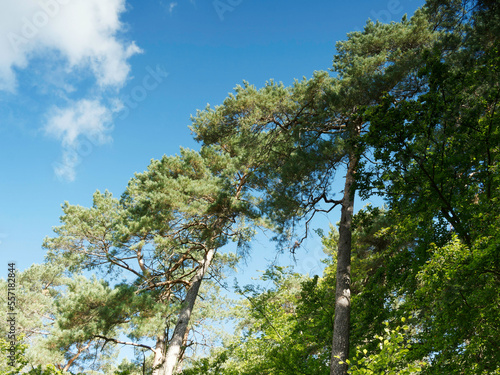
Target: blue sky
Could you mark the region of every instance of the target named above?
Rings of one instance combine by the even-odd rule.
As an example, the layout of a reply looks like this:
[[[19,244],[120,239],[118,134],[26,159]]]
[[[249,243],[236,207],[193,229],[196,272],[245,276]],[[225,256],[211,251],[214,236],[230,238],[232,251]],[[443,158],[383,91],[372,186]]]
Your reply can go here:
[[[62,202],[90,206],[93,191],[107,189],[120,196],[132,174],[145,170],[151,159],[177,153],[180,146],[198,148],[188,128],[190,116],[208,104],[219,105],[234,86],[246,80],[260,88],[269,79],[291,84],[294,78],[310,77],[315,70],[327,70],[331,65],[336,40],[344,40],[348,31],[361,30],[368,18],[383,21],[400,20],[404,13],[412,14],[424,2],[419,0],[329,1],[196,0],[18,0],[0,2],[0,253],[5,265],[0,265],[0,277],[7,274],[7,261],[16,261],[20,270],[43,260],[42,239],[52,234],[52,227],[58,225]],[[321,256],[318,240],[313,238],[306,245],[310,250],[299,254],[300,271],[313,272]],[[272,259],[272,251],[261,236],[245,272],[265,268],[266,259]],[[336,223],[336,213],[322,221]]]

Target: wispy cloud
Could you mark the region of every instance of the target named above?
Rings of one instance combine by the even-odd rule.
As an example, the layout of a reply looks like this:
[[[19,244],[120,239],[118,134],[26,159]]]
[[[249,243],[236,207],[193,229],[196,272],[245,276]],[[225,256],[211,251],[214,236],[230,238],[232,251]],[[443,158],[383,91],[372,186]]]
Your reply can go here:
[[[112,128],[112,110],[105,106],[97,99],[92,100],[84,99],[71,104],[67,107],[62,109],[57,107],[52,109],[52,113],[45,128],[47,133],[61,140],[64,147],[74,147],[81,135],[92,139],[102,144],[110,140],[109,133]]]
[[[160,5],[170,14],[172,14],[174,10],[178,5],[178,3],[174,1],[168,2],[160,1]]]
[[[76,102],[68,104],[65,108],[53,107],[45,127],[45,133],[58,139],[62,142],[63,150],[62,163],[54,163],[54,171],[57,176],[62,179],[70,182],[75,180],[76,173],[75,168],[81,162],[82,152],[82,147],[92,147],[92,145],[100,145],[108,142],[112,139],[110,135],[113,127],[113,109],[105,105],[98,99],[89,100],[83,99]]]
[[[174,9],[178,4],[177,2],[170,2],[168,8],[169,13],[172,13]]]

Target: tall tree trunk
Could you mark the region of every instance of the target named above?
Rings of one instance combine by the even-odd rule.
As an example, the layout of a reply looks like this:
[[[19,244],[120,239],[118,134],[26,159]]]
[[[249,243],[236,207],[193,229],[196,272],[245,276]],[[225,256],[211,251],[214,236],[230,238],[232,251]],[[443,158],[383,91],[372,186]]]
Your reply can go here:
[[[157,338],[154,357],[153,362],[153,370],[152,375],[158,375],[160,374],[161,366],[164,361],[165,349],[165,345],[166,337],[164,333],[163,335],[159,335]]]
[[[173,336],[168,347],[164,362],[159,375],[173,375],[178,360],[180,356],[183,339],[186,333],[195,302],[197,297],[202,280],[212,260],[215,253],[215,249],[211,249],[206,252],[203,262],[195,275],[191,281],[191,286],[188,291],[179,315],[179,317],[174,330]]]
[[[339,228],[339,237],[337,257],[336,288],[335,316],[330,371],[330,375],[346,375],[348,367],[345,361],[348,359],[349,350],[351,283],[351,226],[353,214],[355,189],[354,182],[356,169],[358,162],[358,158],[354,151],[349,152],[349,162],[345,181],[344,194],[342,202],[341,216]]]
[[[177,364],[177,366],[174,373],[181,373],[183,367],[183,363],[185,356],[184,356],[188,339],[189,333],[189,329],[187,329],[184,336],[181,351]]]

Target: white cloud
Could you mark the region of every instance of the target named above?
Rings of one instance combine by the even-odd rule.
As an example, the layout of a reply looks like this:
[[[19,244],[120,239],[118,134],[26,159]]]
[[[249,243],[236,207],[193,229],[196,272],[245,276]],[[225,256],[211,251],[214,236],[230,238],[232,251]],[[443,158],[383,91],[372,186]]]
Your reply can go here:
[[[112,118],[114,110],[118,110],[120,108],[115,106],[113,110],[102,104],[99,99],[90,100],[84,99],[73,103],[65,108],[60,108],[56,107],[52,109],[45,128],[47,134],[56,138],[62,142],[63,148],[63,152],[62,163],[54,163],[54,171],[57,176],[64,180],[71,181],[75,180],[75,168],[81,162],[82,158],[90,153],[93,147],[111,141],[110,133],[113,126]]]
[[[133,41],[123,41],[124,24],[119,20],[126,7],[126,0],[0,0],[0,91],[8,91],[14,94],[31,85],[36,85],[45,97],[67,103],[52,108],[47,115],[48,120],[43,129],[45,133],[60,140],[63,148],[62,163],[55,163],[54,169],[57,176],[69,181],[75,180],[75,168],[81,161],[87,149],[111,140],[112,116],[121,104],[115,99],[119,89],[125,85],[130,75],[129,58],[141,51]],[[33,77],[39,82],[23,82],[18,73],[25,69],[41,72]],[[94,82],[89,87],[87,78]]]
[[[108,87],[121,88],[127,79],[130,69],[127,59],[141,50],[132,42],[125,43],[117,37],[124,27],[118,18],[125,10],[125,0],[16,0],[0,2],[0,90],[14,91],[16,83],[15,69],[26,69],[31,58],[43,56],[49,51],[55,51],[66,64],[68,74],[83,69],[90,69],[94,76],[99,87]]]
[[[74,146],[77,141],[79,136],[84,136],[92,139],[99,143],[104,143],[108,141],[112,122],[112,111],[96,99],[92,100],[83,99],[63,109],[59,108],[54,108],[45,128],[47,133],[61,140],[64,147],[69,147]]]

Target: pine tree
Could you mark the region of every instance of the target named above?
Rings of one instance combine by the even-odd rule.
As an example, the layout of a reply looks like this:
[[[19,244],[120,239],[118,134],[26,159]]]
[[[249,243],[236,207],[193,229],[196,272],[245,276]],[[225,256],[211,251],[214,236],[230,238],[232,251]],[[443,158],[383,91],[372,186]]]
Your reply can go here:
[[[414,63],[424,46],[432,43],[434,36],[423,13],[419,12],[410,20],[404,19],[399,23],[384,24],[369,22],[363,31],[349,34],[347,41],[338,43],[333,69],[338,74],[334,78],[323,72],[317,72],[311,80],[296,81],[289,89],[271,81],[259,90],[248,84],[236,87],[236,93],[227,98],[221,106],[200,111],[193,120],[193,129],[198,139],[208,145],[215,144],[244,159],[251,157],[259,160],[258,167],[252,177],[251,184],[262,193],[261,207],[280,234],[277,238],[281,245],[288,245],[292,252],[299,247],[308,232],[308,223],[317,212],[329,212],[337,206],[341,207],[337,262],[335,326],[331,362],[331,374],[345,374],[347,370],[346,360],[349,352],[351,228],[355,193],[357,188],[356,177],[361,163],[366,163],[371,150],[364,148],[361,138],[370,125],[363,116],[366,109],[379,103],[388,91],[401,91],[401,95],[411,95],[418,83],[412,79]],[[345,172],[344,187],[339,199],[332,195],[332,185],[336,175]],[[294,230],[301,222],[305,223],[305,233],[293,239]]]
[[[76,279],[72,284],[73,292],[60,301],[59,308],[63,317],[59,324],[65,335],[66,343],[60,341],[57,345],[66,345],[100,339],[107,343],[125,344],[147,349],[154,353],[153,374],[171,374],[183,356],[189,331],[190,320],[202,281],[209,268],[219,269],[226,264],[234,264],[234,257],[216,252],[229,241],[235,241],[243,248],[253,232],[245,220],[259,217],[246,193],[245,178],[228,154],[214,148],[204,148],[201,153],[182,148],[180,156],[168,157],[152,161],[147,171],[133,177],[121,199],[116,199],[109,193],[95,193],[93,206],[89,208],[65,204],[63,208],[62,226],[55,228],[57,236],[45,240],[49,262],[67,262],[73,271],[96,269],[113,278],[122,278],[122,282],[111,287],[105,282],[95,279],[86,282]],[[157,342],[155,348],[139,342],[147,337]],[[120,338],[120,334],[126,334],[131,340],[126,342]]]

